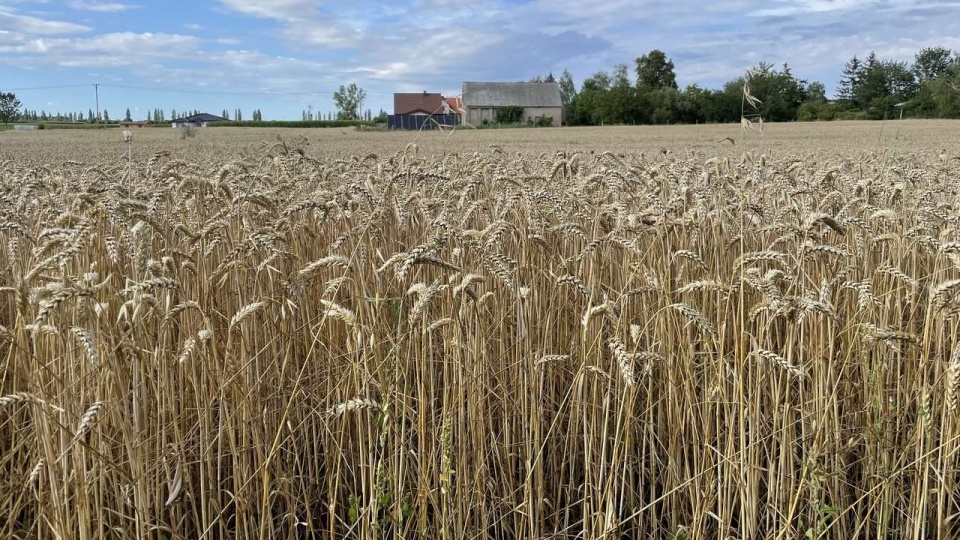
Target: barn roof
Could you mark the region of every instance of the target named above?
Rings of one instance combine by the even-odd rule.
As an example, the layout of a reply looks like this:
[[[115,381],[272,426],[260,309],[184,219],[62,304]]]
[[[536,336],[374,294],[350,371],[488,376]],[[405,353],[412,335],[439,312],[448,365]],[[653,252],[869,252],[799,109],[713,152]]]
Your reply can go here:
[[[514,83],[479,82],[463,82],[463,102],[466,107],[498,107],[511,106],[534,107],[561,107],[562,103],[558,83],[530,83],[526,82]]]

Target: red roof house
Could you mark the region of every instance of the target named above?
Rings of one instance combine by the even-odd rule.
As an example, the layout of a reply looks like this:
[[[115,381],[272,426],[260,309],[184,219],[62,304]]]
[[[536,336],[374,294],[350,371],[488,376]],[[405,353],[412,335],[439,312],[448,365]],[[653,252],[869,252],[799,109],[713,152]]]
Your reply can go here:
[[[445,108],[447,109],[447,114],[452,114],[457,115],[461,114],[462,106],[462,100],[457,97],[449,97],[444,99]]]
[[[425,115],[442,114],[444,111],[443,100],[441,94],[435,93],[421,92],[423,93],[394,93],[394,115],[406,115],[421,114]]]

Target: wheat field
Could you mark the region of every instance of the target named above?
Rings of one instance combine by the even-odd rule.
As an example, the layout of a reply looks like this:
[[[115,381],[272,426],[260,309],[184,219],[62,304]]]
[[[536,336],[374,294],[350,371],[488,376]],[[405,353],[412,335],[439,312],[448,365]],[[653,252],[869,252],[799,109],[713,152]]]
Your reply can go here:
[[[763,135],[729,126],[476,131],[415,134],[211,129],[181,140],[172,129],[135,132],[131,148],[117,132],[0,132],[0,483],[0,539],[613,539],[951,538],[960,534],[960,410],[960,237],[960,128],[948,121],[765,126]]]

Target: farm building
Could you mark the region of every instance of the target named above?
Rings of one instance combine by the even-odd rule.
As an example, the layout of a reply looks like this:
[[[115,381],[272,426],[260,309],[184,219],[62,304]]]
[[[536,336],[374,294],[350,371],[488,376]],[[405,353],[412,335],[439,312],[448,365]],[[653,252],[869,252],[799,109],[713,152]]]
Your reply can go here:
[[[394,114],[388,117],[388,129],[434,129],[441,126],[455,125],[459,123],[459,116],[451,113],[447,103],[440,93],[394,93]]]
[[[562,103],[558,84],[538,82],[526,83],[464,82],[462,95],[463,109],[463,118],[465,122],[474,125],[497,122],[498,111],[505,107],[518,106],[523,108],[523,120],[530,122],[543,118],[552,118],[555,123],[559,124],[562,118]]]
[[[172,127],[176,128],[189,127],[207,127],[208,123],[215,122],[227,121],[225,118],[207,113],[198,114],[172,120]]]
[[[394,115],[426,115],[439,114],[443,113],[443,99],[441,93],[433,93],[424,92],[420,93],[394,93]]]
[[[460,115],[462,112],[463,104],[461,98],[457,97],[444,97],[444,105],[445,113],[448,114]]]
[[[143,128],[148,126],[150,124],[146,121],[122,121],[118,124],[122,127],[127,128]]]

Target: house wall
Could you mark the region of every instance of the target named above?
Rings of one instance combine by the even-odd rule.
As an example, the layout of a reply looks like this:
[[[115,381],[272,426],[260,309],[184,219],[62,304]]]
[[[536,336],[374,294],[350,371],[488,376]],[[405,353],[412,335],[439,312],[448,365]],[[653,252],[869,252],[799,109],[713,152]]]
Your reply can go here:
[[[485,121],[489,123],[495,123],[497,120],[497,112],[500,107],[466,107],[464,114],[465,121],[472,125],[482,125]],[[562,107],[524,107],[523,117],[524,121],[531,120],[544,116],[553,118],[553,125],[560,125],[562,118]]]
[[[496,108],[472,107],[466,107],[464,111],[464,118],[465,122],[474,125],[482,125],[486,119],[486,121],[492,123],[496,121]]]
[[[553,118],[553,125],[557,126],[561,125],[562,117],[562,107],[528,107],[524,109],[524,120],[535,119],[539,117],[549,117]]]

